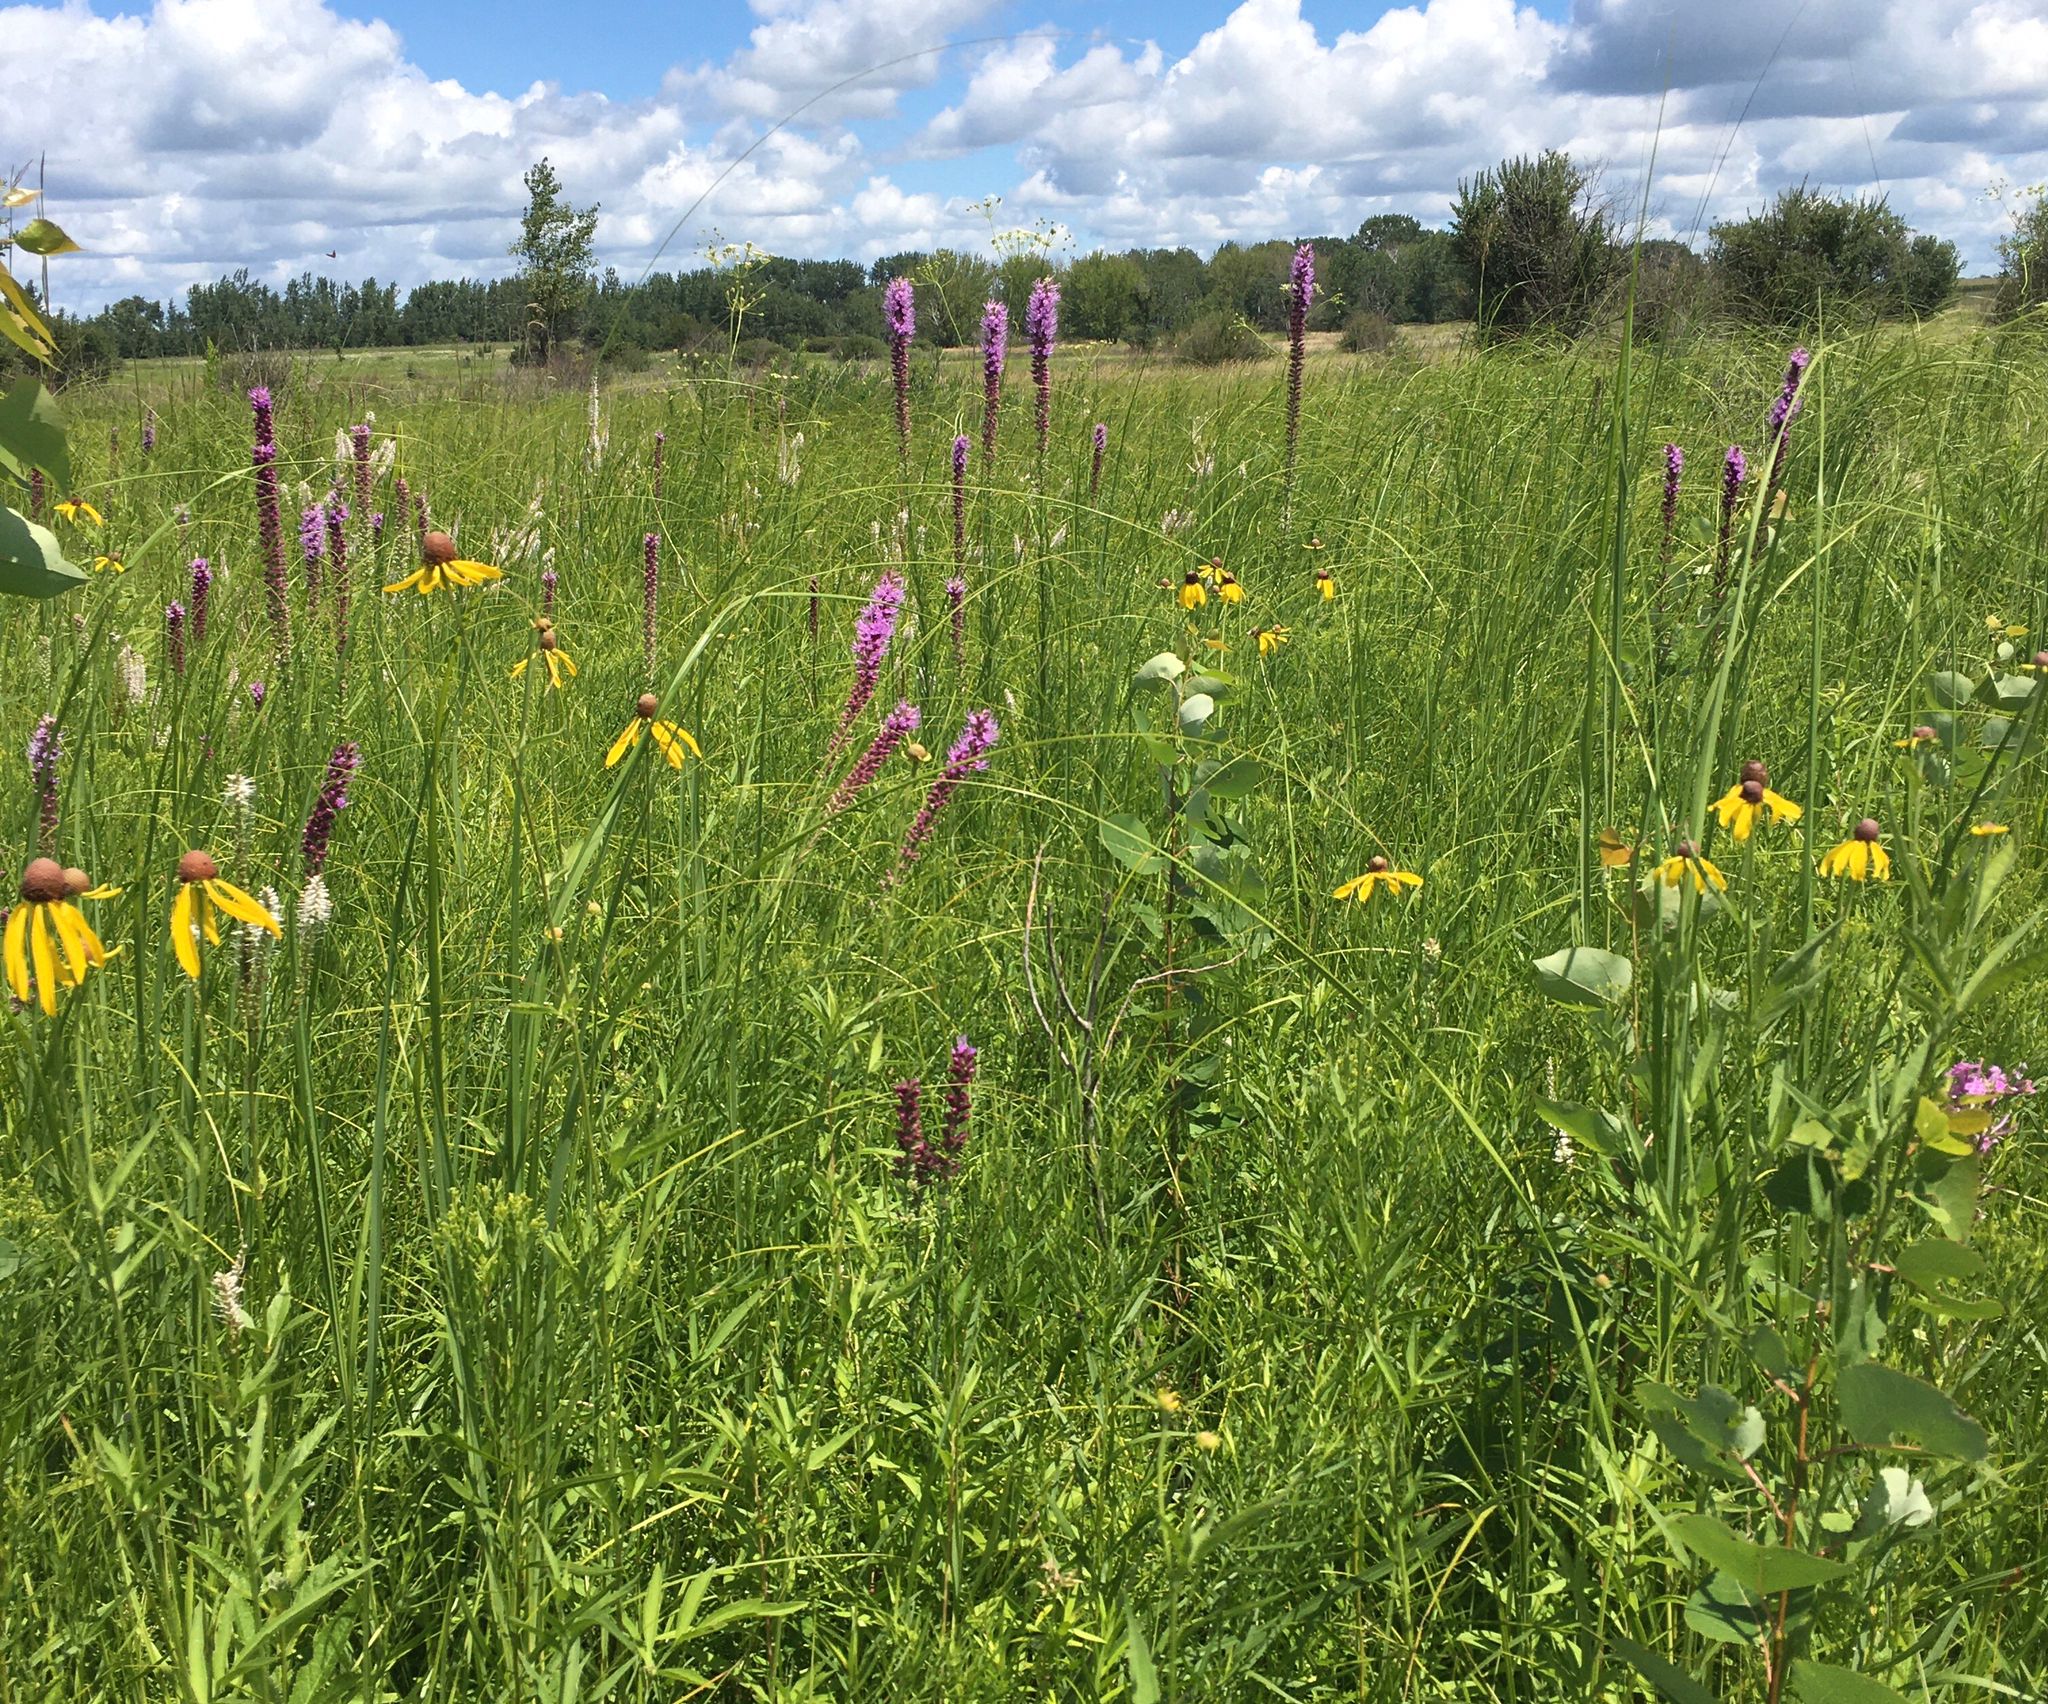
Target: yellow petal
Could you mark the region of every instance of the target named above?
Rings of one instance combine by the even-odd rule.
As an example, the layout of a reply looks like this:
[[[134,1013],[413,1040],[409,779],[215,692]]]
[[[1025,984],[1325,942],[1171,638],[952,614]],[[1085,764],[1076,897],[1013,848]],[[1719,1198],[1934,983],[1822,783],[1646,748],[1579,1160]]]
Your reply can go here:
[[[651,724],[651,732],[658,749],[672,768],[679,769],[683,766],[684,758],[683,748],[675,737],[675,731],[672,724],[657,721]]]
[[[194,902],[195,913],[200,922],[202,933],[209,944],[217,946],[221,943],[218,918],[219,914],[204,884],[197,884],[198,890]]]
[[[31,905],[30,940],[39,1002],[46,1015],[54,1016],[59,975],[57,959],[50,933],[44,905]]]
[[[626,727],[611,746],[606,757],[604,767],[609,768],[615,766],[638,740],[645,725],[641,718],[635,717]]]
[[[93,900],[111,899],[120,896],[124,890],[120,886],[104,884],[84,892],[81,898]]]
[[[385,593],[396,593],[415,588],[425,591],[432,589],[423,583],[431,571],[429,568],[423,567],[400,581],[387,585],[383,589]]]
[[[16,906],[7,921],[4,938],[4,949],[0,949],[0,956],[4,956],[7,981],[15,999],[26,1004],[30,991],[29,969],[25,948],[26,931],[29,919],[29,906]]]
[[[1883,881],[1889,879],[1891,863],[1888,853],[1880,846],[1872,844],[1869,849],[1872,872],[1876,879]]]
[[[1406,887],[1419,888],[1423,883],[1423,878],[1418,874],[1411,872],[1396,870],[1389,873],[1391,880],[1395,883]]]
[[[200,975],[200,958],[194,927],[198,896],[192,884],[182,886],[173,904],[170,921],[171,942],[178,961],[189,977],[196,980]]]
[[[204,883],[207,894],[220,909],[232,918],[266,930],[274,936],[281,936],[280,924],[259,900],[234,884],[218,877]]]
[[[701,760],[702,754],[698,744],[688,731],[673,723],[658,723],[656,728],[666,728],[670,736],[679,741],[688,748],[689,752]]]
[[[530,658],[522,658],[513,665],[509,672],[509,678],[516,679],[523,677],[529,665]]]
[[[62,951],[66,972],[65,980],[74,987],[82,983],[87,967],[84,943],[74,932],[72,920],[83,921],[75,908],[60,901],[48,907],[57,943]]]

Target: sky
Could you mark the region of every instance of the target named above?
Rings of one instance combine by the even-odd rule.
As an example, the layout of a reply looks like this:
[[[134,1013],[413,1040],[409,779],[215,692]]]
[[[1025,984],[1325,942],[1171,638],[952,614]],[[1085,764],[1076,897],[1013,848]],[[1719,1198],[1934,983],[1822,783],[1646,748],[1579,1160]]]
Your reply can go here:
[[[1460,179],[1510,154],[1557,146],[1600,168],[1603,189],[1660,234],[1701,242],[1710,221],[1758,209],[1788,184],[1886,195],[1911,224],[1957,241],[1969,272],[1991,271],[2015,192],[2048,178],[2048,0],[1436,0],[1388,7],[1364,0],[689,0],[666,7],[614,0],[219,0],[11,5],[0,2],[10,75],[0,122],[0,167],[47,155],[48,210],[87,251],[53,263],[53,298],[76,312],[134,293],[163,299],[242,266],[275,285],[303,271],[397,282],[505,273],[530,162],[548,155],[574,202],[601,204],[597,259],[626,276],[699,264],[710,242],[749,242],[771,254],[861,258],[943,244],[983,251],[1006,230],[1053,228],[1061,252],[1347,233],[1375,212],[1443,220]]]

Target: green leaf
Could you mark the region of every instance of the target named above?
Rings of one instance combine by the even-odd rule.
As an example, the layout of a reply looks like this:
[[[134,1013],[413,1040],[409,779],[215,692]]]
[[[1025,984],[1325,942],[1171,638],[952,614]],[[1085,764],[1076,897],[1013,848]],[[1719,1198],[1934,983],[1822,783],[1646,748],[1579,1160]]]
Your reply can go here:
[[[1674,1704],[1716,1704],[1715,1696],[1709,1688],[1654,1651],[1631,1640],[1618,1636],[1611,1636],[1608,1645]]]
[[[1789,1381],[1798,1377],[1798,1368],[1790,1348],[1778,1330],[1767,1322],[1752,1328],[1745,1338],[1745,1348],[1761,1369],[1773,1377]]]
[[[1954,1241],[1966,1242],[1975,1219],[1976,1202],[1981,1176],[1981,1161],[1974,1153],[1966,1158],[1950,1160],[1938,1154],[1925,1153],[1915,1161],[1925,1195],[1922,1203],[1939,1229]]]
[[[1552,1000],[1570,1006],[1591,1007],[1616,1002],[1629,991],[1633,980],[1633,965],[1627,957],[1595,947],[1568,947],[1533,961],[1538,989]]]
[[[10,508],[0,509],[0,592],[43,599],[76,589],[86,581],[85,571],[66,560],[54,534]]]
[[[25,252],[45,257],[70,252],[82,252],[79,247],[62,229],[46,218],[38,217],[20,228],[15,234],[14,241]]]
[[[1933,1289],[1982,1275],[1987,1268],[1983,1257],[1968,1247],[1945,1239],[1936,1238],[1916,1242],[1897,1252],[1892,1263],[1898,1275],[1917,1288]]]
[[[1178,654],[1168,651],[1156,655],[1141,666],[1134,676],[1134,683],[1139,684],[1170,682],[1178,679],[1185,671],[1186,666]]]
[[[1195,774],[1196,784],[1207,789],[1214,797],[1226,800],[1236,800],[1247,796],[1261,784],[1264,778],[1263,768],[1254,758],[1242,754],[1222,760],[1206,759],[1198,765]]]
[[[1159,1678],[1149,1644],[1135,1610],[1126,1608],[1126,1663],[1130,1674],[1133,1704],[1157,1704],[1160,1697]]]
[[[1187,734],[1199,733],[1216,709],[1215,699],[1205,693],[1194,693],[1183,699],[1178,708],[1178,720],[1181,731]]]
[[[2036,681],[2027,675],[2014,674],[1988,678],[1979,690],[1980,698],[1995,709],[2011,711],[2024,707],[2030,700],[2036,688]],[[1997,742],[1987,737],[1984,741],[1987,747],[1995,747]]]
[[[1881,1469],[1865,1498],[1850,1534],[1851,1539],[1867,1539],[1896,1527],[1911,1531],[1930,1525],[1935,1518],[1935,1511],[1920,1481],[1900,1467],[1886,1467]]]
[[[1789,1672],[1793,1696],[1803,1704],[1907,1704],[1906,1696],[1885,1683],[1849,1669],[1804,1659],[1794,1659]]]
[[[1594,1151],[1610,1157],[1631,1157],[1623,1126],[1617,1118],[1603,1109],[1572,1103],[1554,1101],[1539,1096],[1534,1099],[1534,1111],[1548,1124]]]
[[[41,468],[60,491],[70,489],[72,478],[66,437],[56,401],[36,380],[24,377],[0,397],[0,461],[25,478],[30,467]]]
[[[1742,1403],[1734,1394],[1714,1385],[1703,1386],[1696,1397],[1686,1397],[1660,1384],[1647,1381],[1639,1390],[1646,1411],[1668,1417],[1656,1430],[1675,1456],[1691,1465],[1735,1474],[1727,1458],[1742,1462],[1756,1453],[1765,1440],[1765,1425],[1758,1410]]]
[[[1835,1384],[1842,1425],[1857,1442],[1885,1448],[1902,1439],[1937,1455],[1973,1462],[1983,1460],[1989,1453],[1988,1439],[1982,1427],[1943,1392],[1914,1377],[1874,1361],[1864,1361],[1842,1369]]]
[[[1760,1544],[1740,1537],[1712,1516],[1696,1513],[1674,1517],[1668,1524],[1679,1541],[1748,1594],[1758,1598],[1834,1580],[1849,1572],[1846,1564],[1784,1547]]]
[[[1140,875],[1154,874],[1165,865],[1164,856],[1153,843],[1145,826],[1137,817],[1129,813],[1118,813],[1101,822],[1099,834],[1102,845],[1122,865]]]
[[[1935,702],[1944,708],[1953,710],[1968,704],[1977,692],[1977,683],[1959,672],[1947,670],[1933,672],[1929,680],[1929,690]]]
[[[1718,1642],[1754,1648],[1765,1629],[1765,1620],[1760,1603],[1748,1596],[1736,1582],[1721,1574],[1715,1574],[1689,1598],[1684,1608],[1684,1619],[1692,1630],[1704,1637]]]

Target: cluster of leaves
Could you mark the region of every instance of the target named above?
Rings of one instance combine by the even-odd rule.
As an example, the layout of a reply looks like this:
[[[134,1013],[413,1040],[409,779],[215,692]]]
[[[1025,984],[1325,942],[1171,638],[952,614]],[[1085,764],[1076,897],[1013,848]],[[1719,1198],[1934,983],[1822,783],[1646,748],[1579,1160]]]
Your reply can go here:
[[[21,377],[0,399],[0,472],[24,489],[37,473],[66,489],[71,478],[65,434],[53,400],[35,379]],[[56,536],[11,503],[0,509],[0,591],[36,597],[50,596],[75,588],[84,578],[83,571],[66,560]],[[57,353],[53,334],[20,283],[0,259],[0,337],[45,368]],[[76,251],[77,245],[54,223],[38,216],[0,240],[0,246],[43,257]],[[28,205],[38,193],[13,183],[0,200],[8,210]]]

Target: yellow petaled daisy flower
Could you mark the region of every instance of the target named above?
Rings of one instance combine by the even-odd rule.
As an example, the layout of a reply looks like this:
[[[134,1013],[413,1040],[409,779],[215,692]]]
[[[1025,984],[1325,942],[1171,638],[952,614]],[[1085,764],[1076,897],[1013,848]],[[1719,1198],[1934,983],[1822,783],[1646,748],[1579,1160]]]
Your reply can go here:
[[[19,904],[7,918],[3,951],[6,978],[15,999],[27,1005],[33,985],[36,1001],[47,1016],[56,1014],[58,989],[81,987],[89,969],[105,965],[108,955],[96,933],[73,901],[86,893],[90,884],[81,872],[68,872],[50,858],[34,859],[22,873]]]
[[[1721,871],[1709,860],[1701,856],[1692,841],[1680,841],[1674,848],[1672,855],[1656,865],[1652,873],[1654,879],[1665,886],[1678,887],[1689,877],[1695,888],[1703,891],[1709,886],[1720,892],[1726,892],[1727,882]]]
[[[658,700],[653,693],[645,693],[637,700],[635,716],[614,742],[605,758],[605,768],[614,767],[643,737],[651,735],[655,745],[672,768],[680,769],[684,764],[685,752],[702,760],[702,754],[697,742],[688,732],[672,722],[657,720]]]
[[[1315,573],[1315,582],[1321,601],[1333,601],[1335,594],[1334,581],[1328,567],[1318,566]]]
[[[1889,879],[1891,863],[1888,853],[1879,843],[1880,827],[1874,819],[1864,817],[1856,826],[1850,837],[1824,854],[1819,863],[1819,873],[1828,877],[1844,877],[1857,883],[1873,879],[1884,881]]]
[[[201,975],[200,941],[202,934],[208,944],[220,945],[219,914],[280,937],[280,922],[252,895],[220,877],[218,863],[206,852],[195,849],[183,854],[177,868],[180,889],[170,915],[170,937],[176,959],[189,977],[195,980]]]
[[[1998,823],[1984,822],[1973,825],[1969,831],[1972,837],[1985,838],[2006,835],[2010,826]]]
[[[1242,603],[1245,591],[1232,572],[1226,569],[1220,569],[1216,581],[1217,595],[1221,601],[1231,604]]]
[[[1215,556],[1203,564],[1197,570],[1205,582],[1212,586],[1220,586],[1225,576],[1222,559]]]
[[[1319,552],[1325,548],[1324,542],[1320,539],[1319,535],[1311,534],[1304,544],[1303,548],[1312,552]]]
[[[1282,624],[1271,627],[1255,629],[1253,636],[1261,656],[1270,656],[1290,641],[1290,630]]]
[[[2024,637],[2028,630],[2024,625],[2006,623],[2002,615],[1988,614],[1985,618],[1987,633],[1991,636],[2010,640]]]
[[[551,688],[559,690],[566,679],[574,679],[578,672],[576,664],[560,647],[557,636],[551,626],[542,629],[537,638],[537,650],[546,667]],[[512,678],[517,679],[524,675],[532,659],[528,656],[515,663],[510,672]]]
[[[1626,835],[1610,826],[1600,830],[1596,840],[1599,861],[1604,868],[1626,867],[1640,849],[1632,834]]]
[[[2048,673],[2048,650],[2042,650],[2035,653],[2029,661],[2018,665],[2019,669],[2039,673]]]
[[[1369,860],[1367,871],[1344,882],[1334,890],[1333,897],[1339,900],[1355,899],[1362,904],[1370,901],[1376,891],[1382,888],[1395,895],[1423,885],[1423,878],[1415,873],[1394,868],[1386,857],[1376,855]]]
[[[1206,604],[1208,595],[1200,574],[1196,569],[1189,569],[1178,592],[1178,602],[1183,609],[1192,610]]]
[[[1803,814],[1801,806],[1770,789],[1768,773],[1763,763],[1752,760],[1744,765],[1739,782],[1716,802],[1714,809],[1721,825],[1739,842],[1748,840],[1760,818],[1767,814],[1771,825],[1797,823]]]
[[[1935,729],[1928,725],[1920,725],[1915,727],[1907,737],[1894,742],[1895,748],[1911,751],[1936,741],[1939,737]]]
[[[91,568],[95,573],[109,571],[117,573],[125,573],[126,565],[123,559],[117,555],[107,555],[103,554],[94,556]]]
[[[67,520],[75,523],[83,519],[96,527],[104,525],[103,516],[92,504],[82,499],[73,497],[54,504],[55,513]]]
[[[500,569],[481,562],[459,558],[454,539],[444,532],[430,530],[422,540],[422,566],[412,574],[384,588],[388,594],[413,589],[424,595],[449,587],[473,587],[502,577]]]

